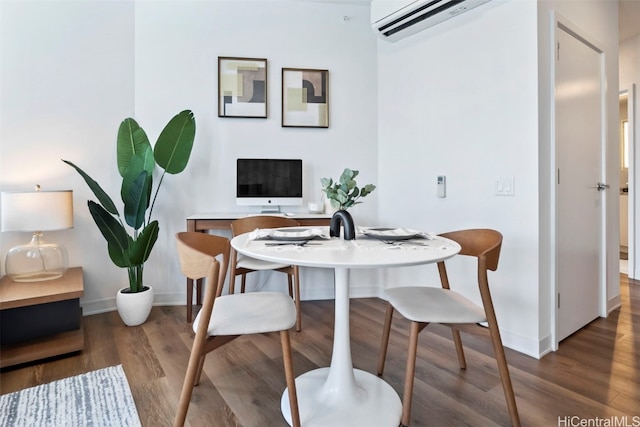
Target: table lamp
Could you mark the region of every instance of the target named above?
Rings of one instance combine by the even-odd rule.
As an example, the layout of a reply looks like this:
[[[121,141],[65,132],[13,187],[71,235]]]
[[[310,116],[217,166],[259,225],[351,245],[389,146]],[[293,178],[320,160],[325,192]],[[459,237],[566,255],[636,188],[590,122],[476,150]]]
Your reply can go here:
[[[66,271],[68,267],[68,255],[65,247],[54,243],[45,243],[43,231],[47,231],[67,229],[73,227],[73,199],[71,190],[61,191],[40,191],[40,186],[36,186],[36,191],[28,192],[1,192],[1,231],[16,231],[33,233],[30,243],[14,247],[7,253],[4,272],[16,282],[35,282],[55,279],[61,277]]]

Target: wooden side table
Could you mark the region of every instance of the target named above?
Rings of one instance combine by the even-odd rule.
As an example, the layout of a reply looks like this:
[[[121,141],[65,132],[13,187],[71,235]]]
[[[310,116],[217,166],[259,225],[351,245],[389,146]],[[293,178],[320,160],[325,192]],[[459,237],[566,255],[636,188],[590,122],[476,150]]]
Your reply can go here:
[[[84,348],[84,333],[82,327],[82,312],[78,300],[84,293],[82,267],[69,268],[61,278],[47,281],[23,283],[13,281],[7,276],[1,277],[0,286],[0,368],[6,367],[81,350]]]

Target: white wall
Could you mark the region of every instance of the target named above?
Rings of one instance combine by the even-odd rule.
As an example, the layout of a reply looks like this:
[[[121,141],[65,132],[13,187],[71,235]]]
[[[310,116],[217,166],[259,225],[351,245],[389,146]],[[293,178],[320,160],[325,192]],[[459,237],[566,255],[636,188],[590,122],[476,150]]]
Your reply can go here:
[[[626,87],[633,83],[637,84],[640,80],[640,35],[623,41],[619,45],[619,78],[621,87]]]
[[[379,42],[378,51],[379,76],[379,176],[380,182],[379,213],[381,222],[392,225],[400,223],[437,232],[469,227],[489,227],[499,229],[504,235],[503,251],[498,271],[490,276],[496,308],[505,345],[536,357],[550,350],[552,343],[552,310],[549,249],[552,244],[550,240],[549,143],[549,9],[557,9],[590,31],[606,48],[608,86],[617,88],[616,63],[612,58],[617,57],[617,5],[613,2],[549,2],[497,0],[395,44]],[[399,272],[393,276],[392,285],[437,282],[435,266]],[[515,196],[509,197],[494,195],[495,180],[503,176],[515,177]],[[439,173],[447,176],[447,198],[436,198],[436,177]],[[608,230],[617,236],[615,202],[608,200]],[[610,298],[616,296],[617,282],[611,269],[608,274]],[[617,90],[607,98],[608,108],[617,109]],[[618,264],[609,254],[608,269]],[[615,135],[610,129],[608,139]]]
[[[126,274],[112,266],[106,253],[106,245],[89,215],[86,203],[91,194],[77,174],[61,162],[62,158],[74,161],[92,173],[114,194],[117,187],[114,146],[117,128],[122,119],[134,114],[134,6],[132,2],[89,2],[79,1],[57,2],[45,1],[39,2],[1,1],[0,6],[0,187],[3,191],[31,191],[35,184],[41,184],[43,189],[74,189],[75,229],[46,233],[49,239],[64,244],[69,252],[70,266],[85,266],[85,301],[113,298],[117,288],[125,284]],[[29,235],[22,233],[2,233],[0,247],[3,273],[5,253],[13,246],[29,242]]]
[[[75,190],[75,229],[50,235],[68,246],[71,264],[85,267],[85,295],[81,302],[87,314],[113,308],[116,289],[126,285],[126,272],[110,264],[105,243],[87,212],[86,200],[93,197],[79,176],[58,159],[71,159],[92,175],[116,200],[120,185],[115,164],[115,138],[120,120],[133,115],[154,142],[165,123],[182,108],[195,111],[197,133],[191,161],[183,175],[167,176],[154,211],[162,232],[145,270],[145,282],[154,286],[158,304],[185,304],[185,281],[177,266],[174,234],[186,228],[185,217],[196,212],[236,211],[234,187],[236,157],[302,157],[305,170],[305,200],[317,200],[320,196],[319,178],[326,176],[338,177],[345,167],[361,170],[359,183],[377,183],[376,84],[376,39],[369,27],[369,7],[361,6],[282,1],[174,1],[158,2],[70,1],[36,2],[4,1],[0,4],[2,52],[2,169],[0,181],[1,190],[29,189],[34,182]],[[217,60],[218,55],[268,58],[268,119],[217,118]],[[282,128],[280,124],[281,67],[329,69],[329,129]],[[303,298],[332,297],[332,282],[327,271],[304,270]],[[351,212],[360,224],[375,222],[377,191]],[[10,247],[29,237],[15,233],[3,233],[0,254],[3,258]],[[255,280],[254,285],[283,289],[284,278],[267,276]],[[25,164],[36,166],[31,172]]]
[[[380,220],[387,224],[403,224],[436,232],[465,228],[496,228],[505,235],[498,273],[491,274],[494,301],[506,345],[529,354],[537,354],[538,280],[538,204],[536,3],[516,2],[492,2],[395,44],[380,42],[378,48],[379,80],[379,177],[383,190],[379,196]],[[397,285],[412,282],[437,283],[436,266],[428,266],[411,273],[398,271]],[[495,180],[502,176],[515,177],[515,196],[495,196]],[[439,173],[447,176],[447,198],[436,198],[436,177]]]

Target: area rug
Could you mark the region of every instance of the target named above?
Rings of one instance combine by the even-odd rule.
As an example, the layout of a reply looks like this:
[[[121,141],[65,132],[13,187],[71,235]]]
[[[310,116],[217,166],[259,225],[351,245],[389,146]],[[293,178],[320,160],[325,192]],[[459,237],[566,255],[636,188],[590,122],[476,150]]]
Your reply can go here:
[[[137,427],[141,425],[126,377],[121,365],[115,366],[60,380],[0,396],[0,426],[23,427],[35,427],[39,426],[60,427]]]

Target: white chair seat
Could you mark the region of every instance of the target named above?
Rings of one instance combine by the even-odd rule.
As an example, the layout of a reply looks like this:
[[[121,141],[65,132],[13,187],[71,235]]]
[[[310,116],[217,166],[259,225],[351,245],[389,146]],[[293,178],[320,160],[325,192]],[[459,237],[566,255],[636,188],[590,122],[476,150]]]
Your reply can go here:
[[[296,322],[296,310],[294,302],[288,295],[277,292],[251,292],[253,293],[235,294],[219,296],[215,299],[214,307],[208,329],[208,336],[240,335],[287,330],[294,326]],[[197,332],[201,311],[193,322],[193,331]]]
[[[461,295],[448,289],[429,287],[400,287],[387,289],[385,294],[390,304],[403,316],[412,321],[434,323],[478,323],[486,321],[485,313],[480,307]]]
[[[238,254],[236,268],[244,268],[254,270],[275,270],[291,266],[289,265],[266,261],[253,258],[240,254]]]

